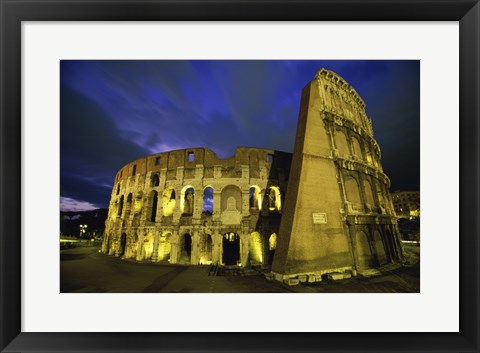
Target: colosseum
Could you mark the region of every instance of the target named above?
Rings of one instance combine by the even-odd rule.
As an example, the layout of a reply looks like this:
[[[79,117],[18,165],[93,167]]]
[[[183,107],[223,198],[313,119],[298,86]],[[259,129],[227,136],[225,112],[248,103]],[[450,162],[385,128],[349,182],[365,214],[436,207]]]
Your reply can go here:
[[[292,154],[272,150],[240,147],[232,158],[220,159],[212,150],[205,148],[194,148],[160,153],[136,160],[123,167],[117,174],[110,202],[103,246],[103,252],[114,255],[138,260],[163,261],[175,264],[216,264],[244,266],[269,264],[273,259]]]
[[[129,163],[117,173],[111,197],[102,252],[131,259],[182,264],[208,264],[271,267],[271,278],[291,284],[306,281],[320,281],[325,274],[355,274],[401,261],[404,257],[390,190],[390,180],[382,170],[380,149],[373,136],[372,121],[366,114],[364,102],[353,88],[342,78],[332,71],[321,69],[310,83],[303,89],[293,154],[265,149],[239,147],[232,158],[222,159],[208,148],[194,148],[154,154]]]

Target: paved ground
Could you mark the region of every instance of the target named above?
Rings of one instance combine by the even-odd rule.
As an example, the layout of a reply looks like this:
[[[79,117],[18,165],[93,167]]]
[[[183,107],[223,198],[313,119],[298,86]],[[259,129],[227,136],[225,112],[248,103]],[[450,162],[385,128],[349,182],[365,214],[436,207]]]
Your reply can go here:
[[[85,247],[65,250],[60,251],[60,266],[61,292],[150,292],[181,293],[257,293],[262,292],[269,293],[292,292],[310,293],[323,292],[327,293],[378,292],[419,292],[420,284],[419,247],[407,247],[411,261],[414,265],[387,272],[379,276],[367,278],[359,276],[350,279],[328,283],[324,282],[312,284],[306,284],[290,287],[275,281],[269,281],[259,272],[253,272],[247,276],[209,276],[210,266],[192,266],[174,265],[124,260],[99,253],[99,247]]]

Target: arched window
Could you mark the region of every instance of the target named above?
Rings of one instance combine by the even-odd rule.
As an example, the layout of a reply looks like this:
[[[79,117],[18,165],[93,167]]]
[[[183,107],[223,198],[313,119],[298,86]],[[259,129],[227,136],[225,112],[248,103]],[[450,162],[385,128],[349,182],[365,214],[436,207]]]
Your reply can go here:
[[[358,231],[355,235],[356,243],[357,265],[359,269],[364,269],[372,267],[372,256],[368,240],[367,234],[362,231]]]
[[[279,188],[275,186],[274,186],[267,188],[265,195],[265,199],[264,201],[269,211],[280,211],[281,209],[281,197]]]
[[[260,209],[261,200],[260,195],[260,188],[257,186],[251,186],[249,192],[249,207],[252,209]]]
[[[119,195],[120,191],[120,184],[118,184],[117,187],[116,195]]]
[[[363,160],[363,155],[361,147],[359,141],[356,137],[352,137],[353,150],[353,154],[357,157],[357,159]]]
[[[191,263],[192,242],[192,238],[190,234],[186,233],[180,239],[180,247],[181,251],[180,258],[180,263],[189,264]]]
[[[373,193],[372,189],[371,184],[367,179],[363,180],[363,185],[366,199],[366,203],[367,203],[372,206],[376,205],[375,204]]]
[[[358,204],[356,205],[362,204],[359,188],[356,179],[350,176],[347,176],[345,180],[345,187],[347,196],[347,200],[353,204]]]
[[[118,203],[118,207],[117,211],[118,209],[117,216],[120,217],[121,217],[123,210],[124,198],[123,194],[120,198],[119,205]]]
[[[212,257],[213,243],[212,238],[210,234],[205,234],[205,235],[201,237],[200,242],[199,257],[200,255],[199,263],[202,265],[207,264],[211,264],[212,262]]]
[[[202,212],[204,213],[208,213],[212,214],[213,212],[213,188],[211,187],[206,187],[204,190],[203,197],[203,201]]]
[[[182,189],[181,196],[181,201],[180,205],[182,214],[187,215],[192,215],[194,211],[194,188],[191,186],[186,186]]]
[[[347,138],[344,132],[339,130],[338,130],[336,131],[335,132],[335,137],[336,147],[340,156],[345,157],[346,157],[350,156],[350,152],[349,145]]]
[[[154,187],[158,187],[160,182],[160,179],[158,174],[153,174],[151,178],[151,186]]]
[[[150,211],[150,215],[149,219],[151,222],[155,222],[156,221],[156,217],[158,200],[158,192],[156,191],[152,191],[152,192],[150,195],[150,204],[151,208]]]
[[[132,206],[132,202],[133,198],[132,193],[129,193],[127,197],[125,213],[125,218],[127,218],[130,214]]]

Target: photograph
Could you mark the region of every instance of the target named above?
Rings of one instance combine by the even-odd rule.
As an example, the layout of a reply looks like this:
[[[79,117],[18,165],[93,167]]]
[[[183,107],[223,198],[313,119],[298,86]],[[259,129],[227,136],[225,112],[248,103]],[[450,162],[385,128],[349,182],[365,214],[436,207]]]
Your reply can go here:
[[[420,293],[420,60],[60,60],[60,293]]]

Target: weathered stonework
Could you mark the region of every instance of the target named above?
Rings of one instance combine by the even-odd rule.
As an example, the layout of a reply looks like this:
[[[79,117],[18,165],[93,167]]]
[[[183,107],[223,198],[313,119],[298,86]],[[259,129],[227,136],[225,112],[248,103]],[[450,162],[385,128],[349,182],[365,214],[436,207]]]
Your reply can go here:
[[[142,261],[164,262],[188,264],[263,265],[271,263],[276,245],[276,240],[291,161],[291,154],[265,149],[240,147],[232,158],[224,159],[218,158],[212,150],[204,148],[194,148],[156,154],[139,159],[126,165],[117,173],[111,197],[102,251],[109,254]],[[206,211],[207,207],[204,203],[204,193],[213,190],[213,212]]]
[[[403,254],[392,199],[389,191],[390,180],[383,172],[380,162],[380,148],[373,137],[372,122],[365,112],[365,104],[353,88],[334,72],[322,69],[310,83],[303,89],[291,171],[279,234],[277,248],[272,267],[274,278],[283,282],[292,278],[333,273],[356,273],[403,259]]]

